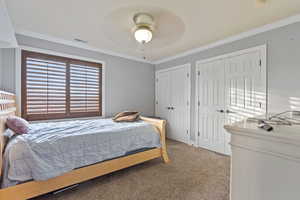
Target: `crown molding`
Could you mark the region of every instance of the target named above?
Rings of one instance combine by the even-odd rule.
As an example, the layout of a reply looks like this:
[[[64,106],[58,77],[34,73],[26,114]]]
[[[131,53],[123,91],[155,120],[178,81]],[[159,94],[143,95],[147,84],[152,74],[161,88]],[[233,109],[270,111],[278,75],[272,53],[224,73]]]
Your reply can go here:
[[[113,56],[124,58],[130,60],[136,61],[144,63],[153,64],[151,61],[146,60],[132,56],[127,55],[118,53],[108,50],[97,48],[90,46],[91,45],[81,43],[74,41],[64,39],[48,35],[30,31],[23,29],[16,29],[16,34],[31,37],[56,43],[65,45],[79,48],[97,52]]]
[[[183,52],[176,55],[161,59],[153,62],[155,65],[159,64],[179,58],[186,56],[204,51],[215,47],[230,43],[239,40],[265,32],[278,28],[291,24],[295,23],[300,22],[300,14],[298,14],[272,23],[244,32],[241,33],[213,43],[200,47]]]

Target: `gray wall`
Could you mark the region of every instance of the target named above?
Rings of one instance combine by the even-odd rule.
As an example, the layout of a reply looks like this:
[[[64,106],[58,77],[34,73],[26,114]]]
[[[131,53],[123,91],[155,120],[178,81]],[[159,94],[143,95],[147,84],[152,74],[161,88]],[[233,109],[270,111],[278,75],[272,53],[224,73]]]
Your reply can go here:
[[[105,108],[106,116],[110,116],[118,112],[125,110],[136,110],[141,112],[145,115],[154,115],[154,96],[155,92],[154,77],[154,65],[144,63],[104,54],[97,52],[50,42],[21,35],[17,35],[18,44],[20,45],[49,50],[67,54],[75,55],[103,61],[105,62]],[[13,74],[6,75],[9,77],[8,83],[4,85],[4,88],[12,87],[15,88],[15,74],[14,70],[8,70],[4,68],[6,72],[13,71]],[[9,59],[14,61],[16,59]]]
[[[300,33],[300,22],[276,29],[237,41],[197,53],[193,54],[156,65],[156,70],[163,69],[187,63],[192,63],[192,88],[191,99],[192,103],[191,122],[191,127],[192,133],[195,133],[195,62],[199,60],[216,56],[244,49],[260,45],[267,44],[267,56],[268,78],[268,96],[269,94],[268,104],[270,112],[278,112],[292,109],[296,109],[300,110]],[[192,139],[194,139],[194,135],[192,135]]]
[[[0,49],[0,89],[9,92],[14,92],[15,90],[15,82],[11,80],[13,79],[11,78],[15,76],[15,50],[13,49]]]
[[[3,79],[2,75],[3,77],[3,57],[2,59],[3,55],[2,57],[3,51],[3,49],[0,49],[0,89],[3,90],[4,89],[3,86],[3,82],[2,84],[3,80],[1,79]]]

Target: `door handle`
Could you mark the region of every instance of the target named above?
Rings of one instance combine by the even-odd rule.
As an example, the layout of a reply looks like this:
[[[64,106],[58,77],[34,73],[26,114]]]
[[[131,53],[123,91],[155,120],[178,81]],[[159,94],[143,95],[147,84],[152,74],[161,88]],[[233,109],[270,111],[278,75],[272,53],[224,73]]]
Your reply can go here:
[[[217,112],[224,113],[224,110],[222,109],[220,110],[216,110]]]
[[[226,112],[227,114],[234,113],[236,113],[227,109]]]

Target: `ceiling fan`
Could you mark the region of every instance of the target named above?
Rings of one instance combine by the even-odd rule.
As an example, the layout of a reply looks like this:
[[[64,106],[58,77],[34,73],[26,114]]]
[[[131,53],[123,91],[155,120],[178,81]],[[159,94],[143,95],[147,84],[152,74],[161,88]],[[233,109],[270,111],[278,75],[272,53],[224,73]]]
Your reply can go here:
[[[183,19],[172,12],[163,8],[148,6],[138,5],[136,6],[120,7],[120,8],[110,11],[107,15],[103,17],[101,23],[99,24],[102,28],[100,33],[107,39],[107,43],[113,43],[117,49],[118,47],[128,49],[128,54],[132,53],[133,54],[139,53],[144,60],[146,55],[150,55],[150,52],[159,49],[165,48],[178,42],[185,32],[185,25]],[[151,59],[149,56],[147,59]]]
[[[153,36],[154,24],[154,19],[150,14],[144,13],[138,13],[134,15],[133,20],[135,24],[134,29],[133,27],[134,36],[136,41],[142,44],[145,44],[151,41]]]

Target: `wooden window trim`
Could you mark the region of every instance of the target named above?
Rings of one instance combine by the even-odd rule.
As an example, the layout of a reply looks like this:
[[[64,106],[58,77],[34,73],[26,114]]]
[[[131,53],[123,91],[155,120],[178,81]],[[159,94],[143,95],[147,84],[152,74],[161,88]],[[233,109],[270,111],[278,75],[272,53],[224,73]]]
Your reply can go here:
[[[63,119],[64,118],[72,118],[89,117],[102,116],[102,105],[103,107],[102,100],[102,72],[103,72],[102,68],[102,64],[70,58],[60,56],[44,54],[45,53],[39,53],[30,51],[22,50],[21,57],[21,79],[22,77],[21,84],[21,113],[22,117],[30,121],[41,120]],[[27,77],[26,68],[27,70],[26,61],[27,57],[50,60],[53,61],[66,63],[66,91],[65,89],[66,97],[66,111],[64,114],[58,113],[60,114],[41,114],[27,115]],[[97,112],[91,111],[93,112],[75,112],[71,113],[70,108],[70,101],[71,103],[70,96],[70,65],[73,64],[82,65],[86,66],[95,67],[99,68],[99,101],[98,99],[99,105],[99,109]]]

